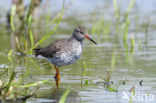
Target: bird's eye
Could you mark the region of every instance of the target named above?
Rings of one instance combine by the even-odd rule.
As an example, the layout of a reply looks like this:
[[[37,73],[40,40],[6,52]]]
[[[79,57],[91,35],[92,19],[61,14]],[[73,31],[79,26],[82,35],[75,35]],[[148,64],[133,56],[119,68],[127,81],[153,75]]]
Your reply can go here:
[[[76,29],[75,32],[80,32],[80,31]]]
[[[81,34],[84,34],[84,32],[80,31]]]

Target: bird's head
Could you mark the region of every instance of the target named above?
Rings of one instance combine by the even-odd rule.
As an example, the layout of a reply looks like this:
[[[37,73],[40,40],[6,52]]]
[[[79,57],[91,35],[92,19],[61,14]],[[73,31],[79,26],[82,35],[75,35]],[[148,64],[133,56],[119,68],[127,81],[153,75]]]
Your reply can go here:
[[[95,44],[97,44],[95,41],[88,36],[88,32],[85,28],[84,26],[79,26],[75,28],[73,34],[73,35],[77,40],[81,41],[85,39],[87,39],[91,41]]]

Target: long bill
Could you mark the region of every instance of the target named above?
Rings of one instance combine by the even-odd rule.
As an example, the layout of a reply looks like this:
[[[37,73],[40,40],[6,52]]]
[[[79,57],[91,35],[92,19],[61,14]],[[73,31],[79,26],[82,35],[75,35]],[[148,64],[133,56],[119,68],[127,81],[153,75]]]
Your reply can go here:
[[[87,35],[85,35],[85,38],[91,41],[95,44],[97,45],[97,43]]]

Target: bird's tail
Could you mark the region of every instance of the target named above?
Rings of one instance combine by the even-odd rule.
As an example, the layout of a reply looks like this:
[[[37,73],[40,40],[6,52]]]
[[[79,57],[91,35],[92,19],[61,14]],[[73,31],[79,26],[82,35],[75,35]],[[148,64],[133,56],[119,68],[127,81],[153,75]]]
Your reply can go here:
[[[39,52],[41,48],[37,48],[33,49],[35,53],[36,58],[40,53]]]

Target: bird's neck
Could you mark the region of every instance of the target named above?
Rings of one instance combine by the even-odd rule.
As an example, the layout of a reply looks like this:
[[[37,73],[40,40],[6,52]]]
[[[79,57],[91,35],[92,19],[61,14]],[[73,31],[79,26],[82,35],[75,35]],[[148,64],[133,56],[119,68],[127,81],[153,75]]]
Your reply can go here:
[[[69,39],[74,41],[77,42],[79,42],[83,47],[83,40],[80,40],[73,36]]]

